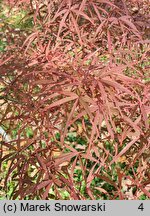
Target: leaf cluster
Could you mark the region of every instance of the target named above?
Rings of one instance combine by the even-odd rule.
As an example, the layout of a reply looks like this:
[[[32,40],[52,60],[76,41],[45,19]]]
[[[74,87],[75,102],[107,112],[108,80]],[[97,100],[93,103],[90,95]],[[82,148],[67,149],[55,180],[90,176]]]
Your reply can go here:
[[[150,75],[149,66],[149,27],[147,23],[148,13],[146,5],[150,6],[149,1],[125,1],[95,0],[70,0],[32,1],[23,0],[19,1],[9,1],[12,8],[25,10],[27,7],[29,12],[28,16],[32,17],[34,25],[33,29],[19,45],[17,41],[13,44],[9,44],[8,48],[3,54],[0,63],[1,67],[0,90],[1,97],[0,124],[12,137],[11,142],[1,141],[1,158],[2,170],[4,162],[8,162],[8,169],[4,183],[6,190],[8,181],[14,181],[15,185],[12,193],[8,198],[13,199],[133,199],[139,199],[144,196],[150,198],[149,164],[150,130],[150,90],[149,79]]]

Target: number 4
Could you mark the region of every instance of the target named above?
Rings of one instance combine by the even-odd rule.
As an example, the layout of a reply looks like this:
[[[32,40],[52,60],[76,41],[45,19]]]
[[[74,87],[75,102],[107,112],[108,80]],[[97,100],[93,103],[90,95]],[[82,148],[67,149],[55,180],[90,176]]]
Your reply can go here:
[[[144,209],[143,203],[141,203],[138,208],[139,210],[143,211]]]

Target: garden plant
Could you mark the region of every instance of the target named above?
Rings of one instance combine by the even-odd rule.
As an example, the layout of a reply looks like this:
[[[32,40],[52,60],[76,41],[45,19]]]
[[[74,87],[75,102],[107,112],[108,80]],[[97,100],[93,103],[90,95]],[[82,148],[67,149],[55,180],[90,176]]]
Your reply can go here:
[[[88,200],[105,199],[109,200],[124,199],[150,199],[150,48],[150,0],[44,0],[6,0],[0,2],[0,57],[0,126],[2,133],[0,148],[0,199],[48,199],[59,200],[63,199],[74,200]]]

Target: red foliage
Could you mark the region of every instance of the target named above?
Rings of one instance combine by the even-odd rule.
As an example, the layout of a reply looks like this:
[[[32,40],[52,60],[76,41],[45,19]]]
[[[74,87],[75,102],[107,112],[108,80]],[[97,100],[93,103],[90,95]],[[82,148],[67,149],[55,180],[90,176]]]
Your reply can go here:
[[[149,185],[149,151],[150,143],[149,134],[150,96],[148,59],[149,53],[149,42],[148,37],[149,27],[147,23],[147,12],[144,8],[148,1],[134,1],[130,1],[88,0],[77,1],[71,0],[53,0],[49,1],[8,1],[29,9],[29,14],[33,16],[34,24],[33,32],[25,39],[22,46],[11,49],[11,45],[3,57],[1,63],[1,82],[5,88],[0,92],[3,100],[1,125],[5,125],[11,136],[12,130],[17,129],[17,135],[10,143],[3,142],[2,149],[2,161],[11,160],[6,181],[10,176],[18,182],[12,199],[18,197],[23,200],[27,195],[31,198],[38,197],[44,199],[51,198],[50,187],[54,194],[54,199],[62,199],[61,190],[69,192],[68,199],[102,198],[104,193],[111,199],[138,199],[142,193],[150,198]],[[121,192],[126,184],[124,179],[129,179],[136,192],[128,197],[126,193]],[[77,132],[75,140],[68,142],[68,137],[72,129]],[[26,128],[32,128],[32,138],[26,135]],[[105,182],[113,187],[112,191],[105,189]],[[9,148],[9,153],[4,155],[3,148]],[[77,169],[81,174],[80,181],[77,180]],[[77,140],[82,139],[86,142],[81,143]],[[85,188],[84,194],[82,188],[84,182]],[[13,177],[13,170],[17,170]],[[55,136],[59,133],[60,139]],[[137,8],[135,13],[135,2]]]

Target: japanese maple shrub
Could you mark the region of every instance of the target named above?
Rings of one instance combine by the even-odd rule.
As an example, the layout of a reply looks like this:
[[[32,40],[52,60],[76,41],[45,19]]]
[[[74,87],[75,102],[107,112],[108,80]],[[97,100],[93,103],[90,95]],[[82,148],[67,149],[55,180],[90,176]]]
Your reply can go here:
[[[0,81],[1,85],[1,125],[10,136],[9,143],[4,140],[1,144],[1,164],[7,163],[7,172],[4,181],[6,191],[8,187],[8,182],[14,182],[13,191],[9,198],[14,199],[114,199],[139,199],[143,196],[150,198],[150,178],[149,165],[150,129],[149,125],[150,121],[149,48],[149,15],[148,11],[149,1],[137,1],[81,0],[70,0],[32,1],[23,0],[19,1],[8,1],[10,10],[17,13],[21,10],[27,11],[22,22],[28,19],[32,20],[33,27],[25,35],[19,31],[18,41],[11,42],[12,33],[9,36],[8,45],[1,59]],[[13,27],[9,27],[9,32],[14,31]]]

